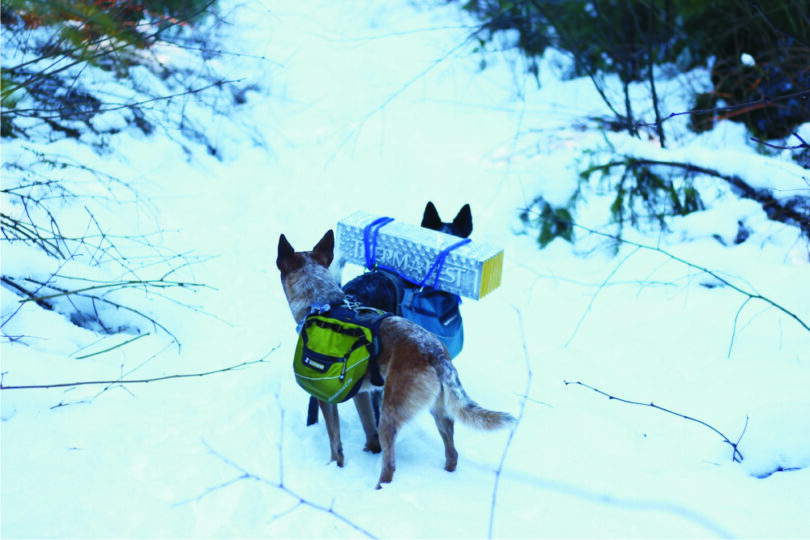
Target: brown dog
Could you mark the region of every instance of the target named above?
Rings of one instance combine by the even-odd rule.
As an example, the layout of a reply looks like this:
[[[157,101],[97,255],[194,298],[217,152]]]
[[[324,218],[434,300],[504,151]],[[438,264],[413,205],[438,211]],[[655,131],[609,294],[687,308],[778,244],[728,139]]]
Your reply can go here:
[[[508,426],[516,419],[507,413],[484,409],[470,399],[462,387],[446,347],[436,336],[412,322],[400,317],[393,316],[385,319],[380,326],[380,350],[377,361],[385,381],[379,427],[379,435],[383,461],[377,489],[384,483],[391,482],[395,468],[395,438],[400,427],[422,409],[429,406],[444,444],[447,471],[455,470],[458,456],[453,440],[455,418],[480,429],[491,430]],[[279,240],[277,265],[281,273],[281,281],[294,318],[298,322],[308,315],[312,304],[341,304],[345,294],[327,270],[333,259],[334,235],[330,229],[310,252],[296,252],[282,233]],[[337,406],[319,402],[326,421],[333,460],[343,466]],[[370,384],[366,381],[361,391],[368,391]]]

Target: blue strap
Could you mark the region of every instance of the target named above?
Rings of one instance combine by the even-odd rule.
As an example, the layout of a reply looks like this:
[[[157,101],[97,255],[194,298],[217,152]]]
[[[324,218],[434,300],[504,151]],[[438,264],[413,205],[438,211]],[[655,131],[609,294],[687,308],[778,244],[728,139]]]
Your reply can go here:
[[[433,289],[437,288],[438,281],[446,259],[450,252],[455,249],[471,242],[471,239],[465,238],[447,247],[441,251],[424,277],[420,282],[413,278],[389,266],[377,263],[376,258],[377,236],[380,228],[395,220],[390,217],[381,217],[376,219],[364,228],[363,232],[364,250],[365,260],[367,269],[371,270],[375,268],[380,268],[393,272],[409,282],[416,284],[421,288],[425,286],[428,280],[435,270],[436,274],[433,283]]]
[[[380,228],[394,220],[394,218],[388,217],[380,217],[375,220],[364,228],[363,234],[364,246],[364,252],[367,269],[372,270],[376,265],[376,258],[377,236]]]
[[[431,267],[423,279],[419,284],[420,288],[424,286],[435,269],[436,271],[436,275],[432,287],[437,290],[438,281],[446,259],[450,252],[455,249],[471,242],[470,238],[465,238],[447,247],[439,254]]]

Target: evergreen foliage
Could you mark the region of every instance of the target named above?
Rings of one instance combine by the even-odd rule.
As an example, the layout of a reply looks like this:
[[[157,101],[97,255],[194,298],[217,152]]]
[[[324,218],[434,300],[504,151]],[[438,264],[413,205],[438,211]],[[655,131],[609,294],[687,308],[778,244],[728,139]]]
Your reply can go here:
[[[574,76],[594,76],[598,71],[616,73],[625,84],[650,79],[652,65],[672,63],[685,70],[711,62],[713,91],[696,97],[696,109],[714,108],[722,101],[726,106],[719,117],[742,122],[759,138],[785,138],[797,126],[810,120],[810,11],[805,0],[775,0],[761,3],[745,0],[723,0],[715,3],[698,0],[577,0],[555,1],[529,0],[469,0],[463,7],[484,21],[481,39],[489,42],[494,34],[509,30],[517,36],[512,41],[530,60],[530,70],[538,70],[535,59],[550,46],[569,52],[575,60]],[[716,114],[695,113],[692,125],[695,130],[710,129]],[[627,110],[621,115],[627,129],[633,127],[632,111]]]
[[[763,147],[794,149],[797,163],[806,156],[807,145],[794,130],[810,120],[810,11],[805,0],[775,0],[765,3],[746,0],[707,2],[700,0],[467,0],[462,7],[482,21],[479,39],[482,49],[497,38],[500,46],[517,47],[527,59],[529,72],[538,75],[538,57],[551,47],[568,53],[573,60],[570,77],[589,77],[615,118],[604,121],[604,128],[638,137],[641,126],[654,128],[656,142],[666,148],[665,118],[657,91],[654,66],[669,65],[682,72],[703,66],[710,67],[711,91],[694,94],[688,127],[698,133],[712,129],[718,120],[742,122]],[[610,214],[620,234],[626,223],[636,227],[650,224],[666,231],[668,218],[705,209],[699,191],[694,185],[694,174],[708,174],[684,163],[647,163],[629,156],[618,156],[588,165],[580,174],[581,186],[599,180],[603,191],[611,194]],[[555,238],[572,241],[575,222],[572,215],[584,197],[580,188],[565,206],[553,207],[540,195],[520,218],[538,231],[538,242],[543,248]],[[738,178],[734,182],[726,178],[736,195],[759,201],[771,219],[799,225],[803,232],[807,230],[806,197],[782,203],[757,192]],[[633,110],[639,107],[630,94],[631,83],[649,89],[655,123],[640,123]],[[607,92],[604,74],[617,74],[623,88],[623,103]],[[803,143],[793,147],[773,145],[763,140],[785,138],[792,135]],[[667,111],[675,115],[686,111]]]
[[[114,232],[97,216],[132,204],[148,211],[148,205],[136,188],[113,172],[88,166],[80,157],[63,154],[65,146],[51,144],[67,137],[100,153],[110,151],[112,136],[133,126],[147,136],[158,128],[181,134],[184,140],[205,144],[210,154],[218,155],[207,136],[208,129],[201,111],[214,115],[220,112],[211,102],[218,99],[225,81],[204,67],[204,58],[215,56],[212,16],[215,12],[215,0],[2,0],[2,136],[4,140],[1,230],[3,244],[21,246],[37,265],[36,276],[4,269],[2,284],[26,301],[63,314],[75,324],[103,334],[144,330],[117,324],[114,313],[129,312],[156,330],[163,330],[177,343],[177,338],[138,304],[131,292],[195,288],[202,285],[167,279],[179,270],[200,260],[196,256],[176,253],[159,246],[159,232],[136,236],[126,231]],[[120,193],[127,193],[132,200],[119,200]],[[73,269],[67,274],[59,273],[65,266]]]
[[[2,0],[2,25],[5,49],[14,51],[13,55],[5,53],[2,69],[2,137],[36,137],[35,128],[45,124],[52,137],[59,135],[78,139],[84,131],[99,132],[92,122],[93,117],[112,108],[129,110],[129,120],[147,134],[154,127],[138,104],[108,103],[92,89],[92,82],[85,82],[84,70],[89,65],[114,74],[125,85],[138,87],[130,72],[132,67],[145,66],[154,71],[167,70],[152,52],[156,46],[178,39],[213,10],[213,0]]]

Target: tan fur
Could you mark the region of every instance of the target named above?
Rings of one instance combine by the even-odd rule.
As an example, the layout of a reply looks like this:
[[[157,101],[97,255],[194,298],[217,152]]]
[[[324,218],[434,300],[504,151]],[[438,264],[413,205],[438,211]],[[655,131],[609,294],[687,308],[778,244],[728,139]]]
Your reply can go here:
[[[458,455],[453,442],[454,419],[457,418],[473,427],[488,430],[505,427],[515,420],[507,413],[484,409],[470,399],[461,385],[447,349],[437,337],[411,321],[400,317],[388,317],[382,323],[380,329],[380,353],[377,360],[385,380],[382,407],[379,424],[379,441],[383,455],[382,469],[377,487],[392,480],[395,467],[395,439],[400,427],[422,409],[430,407],[445,448],[445,470],[455,470]],[[342,301],[343,292],[327,270],[333,256],[334,236],[330,229],[311,252],[294,252],[284,236],[280,237],[277,265],[281,273],[281,279],[291,310],[296,321],[304,319],[312,303],[334,303]],[[321,403],[329,435],[332,458],[342,467],[343,457],[336,406]]]

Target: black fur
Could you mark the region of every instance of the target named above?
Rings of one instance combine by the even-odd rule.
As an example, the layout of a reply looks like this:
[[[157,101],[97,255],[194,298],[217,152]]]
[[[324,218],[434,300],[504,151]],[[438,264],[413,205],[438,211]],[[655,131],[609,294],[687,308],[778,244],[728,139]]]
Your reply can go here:
[[[471,234],[473,225],[472,222],[471,210],[469,204],[465,204],[458,213],[452,222],[448,223],[443,223],[435,207],[432,202],[428,202],[425,209],[421,225],[422,227],[442,232],[463,238],[467,238]]]
[[[389,313],[397,314],[399,306],[399,297],[397,286],[393,280],[381,272],[370,272],[357,277],[346,284],[343,288],[345,293],[353,297],[362,305],[372,307],[383,310]],[[400,279],[397,276],[393,279]]]

